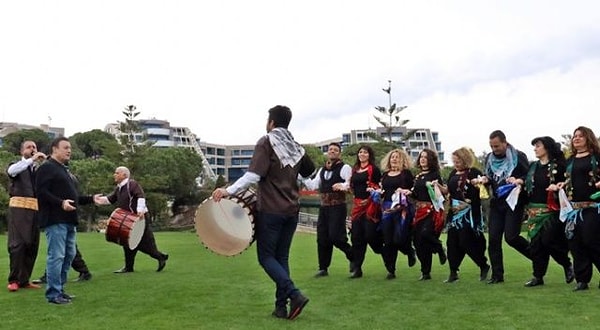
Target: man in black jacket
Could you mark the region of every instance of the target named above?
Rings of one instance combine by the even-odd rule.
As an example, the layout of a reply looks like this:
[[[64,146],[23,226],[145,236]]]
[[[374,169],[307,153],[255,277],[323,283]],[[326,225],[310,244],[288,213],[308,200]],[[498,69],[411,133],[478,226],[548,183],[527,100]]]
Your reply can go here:
[[[77,180],[69,171],[66,165],[70,159],[71,153],[71,145],[67,137],[58,137],[51,142],[51,157],[38,168],[36,175],[36,188],[38,196],[40,227],[44,228],[47,241],[47,251],[48,255],[46,267],[47,275],[46,299],[51,303],[60,304],[70,303],[72,297],[64,292],[64,284],[67,280],[68,271],[76,253],[76,228],[78,221],[77,207],[81,204],[89,204],[93,202],[93,196],[79,196],[77,189]]]

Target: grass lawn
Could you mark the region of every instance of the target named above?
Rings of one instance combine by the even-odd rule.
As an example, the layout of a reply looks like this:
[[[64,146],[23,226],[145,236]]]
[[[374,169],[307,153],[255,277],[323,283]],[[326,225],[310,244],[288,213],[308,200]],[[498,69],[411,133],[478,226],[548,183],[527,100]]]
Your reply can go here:
[[[419,282],[419,264],[412,268],[407,268],[405,256],[401,255],[398,261],[397,280],[385,280],[386,272],[380,257],[370,252],[363,267],[364,278],[352,280],[348,278],[348,266],[342,254],[336,249],[329,277],[316,279],[312,277],[317,268],[316,241],[314,234],[298,233],[294,240],[291,255],[292,276],[296,284],[311,300],[301,315],[294,321],[275,319],[270,314],[274,306],[274,285],[257,263],[254,245],[238,257],[221,257],[203,248],[194,232],[155,232],[159,249],[170,254],[170,258],[163,273],[156,273],[157,262],[144,254],[138,254],[134,273],[116,275],[111,272],[124,264],[121,246],[106,241],[103,234],[83,233],[78,235],[78,245],[93,274],[92,281],[80,283],[69,282],[66,291],[77,296],[71,305],[53,305],[45,301],[43,290],[26,289],[11,293],[4,287],[0,297],[0,329],[234,329],[441,329],[600,329],[598,276],[596,274],[587,292],[571,292],[575,284],[565,285],[562,268],[552,261],[543,287],[526,288],[522,286],[531,276],[531,263],[505,245],[505,283],[492,286],[478,280],[479,270],[469,258],[464,260],[459,282],[450,284],[442,283],[448,274],[447,265],[440,266],[435,255],[431,281]],[[42,274],[44,269],[46,242],[42,233],[40,251],[33,278]],[[0,257],[0,276],[6,280],[9,261],[6,253]],[[0,235],[0,244],[6,247],[6,235]],[[71,270],[70,281],[78,275]]]

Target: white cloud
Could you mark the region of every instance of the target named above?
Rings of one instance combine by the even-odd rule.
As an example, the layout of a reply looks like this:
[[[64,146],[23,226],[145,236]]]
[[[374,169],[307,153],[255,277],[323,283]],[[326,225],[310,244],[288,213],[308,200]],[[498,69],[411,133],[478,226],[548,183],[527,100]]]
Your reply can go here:
[[[582,124],[600,131],[597,116],[590,115],[597,111],[600,62],[600,7],[595,1],[455,1],[441,4],[434,1],[251,1],[204,2],[192,1],[55,1],[4,2],[0,6],[0,41],[4,48],[0,55],[0,120],[35,124],[46,123],[51,115],[52,125],[65,127],[68,134],[103,127],[107,123],[123,119],[122,108],[134,103],[144,116],[168,120],[174,125],[190,127],[202,140],[224,144],[253,144],[264,132],[268,108],[276,104],[288,104],[294,112],[291,130],[300,142],[313,142],[333,138],[353,129],[375,126],[370,109],[377,105],[387,105],[387,95],[381,91],[391,78],[393,102],[409,106],[402,114],[412,127],[429,127],[438,131],[447,154],[465,144],[478,151],[488,150],[487,137],[493,129],[503,129],[511,142],[531,156],[529,141],[537,135],[550,135],[557,139]]]

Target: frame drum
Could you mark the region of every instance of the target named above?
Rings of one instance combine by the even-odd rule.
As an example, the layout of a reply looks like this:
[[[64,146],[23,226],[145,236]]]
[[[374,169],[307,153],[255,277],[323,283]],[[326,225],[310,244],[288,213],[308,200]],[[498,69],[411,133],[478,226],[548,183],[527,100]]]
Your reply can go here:
[[[254,208],[256,201],[256,196],[253,190],[248,189],[240,194],[228,196],[221,199],[220,202],[215,202],[211,197],[205,200],[198,208],[195,215],[195,228],[202,244],[215,253],[220,255],[229,256],[233,256],[239,254],[248,248],[254,242]]]

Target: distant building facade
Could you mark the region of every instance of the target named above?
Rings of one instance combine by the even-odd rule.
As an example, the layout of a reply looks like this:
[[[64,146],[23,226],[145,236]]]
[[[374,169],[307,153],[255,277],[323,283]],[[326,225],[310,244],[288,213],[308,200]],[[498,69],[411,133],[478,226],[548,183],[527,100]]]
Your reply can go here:
[[[3,138],[9,134],[22,130],[33,129],[37,129],[41,130],[46,133],[51,140],[57,137],[64,136],[65,129],[61,127],[52,127],[48,125],[44,124],[37,126],[25,124],[16,123],[12,122],[0,122],[0,148],[3,144]]]

